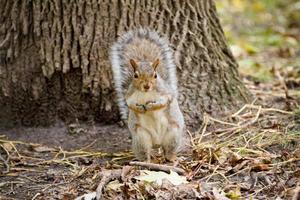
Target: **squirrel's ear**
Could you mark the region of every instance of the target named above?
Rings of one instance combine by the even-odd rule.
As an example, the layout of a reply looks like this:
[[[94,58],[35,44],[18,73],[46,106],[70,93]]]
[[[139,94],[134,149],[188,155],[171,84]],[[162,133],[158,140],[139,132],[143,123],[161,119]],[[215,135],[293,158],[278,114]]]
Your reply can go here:
[[[138,66],[136,62],[132,59],[130,59],[130,63],[133,68],[134,72],[137,70]]]
[[[160,61],[161,60],[157,59],[152,63],[152,66],[154,69],[155,72],[157,68],[160,62]]]

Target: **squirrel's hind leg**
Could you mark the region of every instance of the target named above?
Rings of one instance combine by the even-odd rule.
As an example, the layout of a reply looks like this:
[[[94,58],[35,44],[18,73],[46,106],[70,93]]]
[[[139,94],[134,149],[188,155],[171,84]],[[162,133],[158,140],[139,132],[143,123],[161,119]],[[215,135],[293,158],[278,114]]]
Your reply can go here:
[[[181,139],[181,131],[177,124],[173,123],[175,124],[170,124],[170,125],[164,138],[163,139],[162,147],[164,152],[164,156],[167,161],[174,162],[176,159],[176,155],[180,145]]]
[[[135,155],[138,160],[143,161],[151,162],[151,156],[152,144],[152,140],[150,135],[148,132],[148,131],[141,127],[137,126],[135,130],[136,131],[132,131],[132,149]]]

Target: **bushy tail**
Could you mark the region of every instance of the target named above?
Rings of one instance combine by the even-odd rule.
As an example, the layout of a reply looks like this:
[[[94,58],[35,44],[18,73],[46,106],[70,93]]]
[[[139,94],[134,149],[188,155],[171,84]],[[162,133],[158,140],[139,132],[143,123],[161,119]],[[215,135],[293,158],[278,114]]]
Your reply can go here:
[[[161,51],[161,57],[160,59],[166,69],[165,70],[165,74],[162,75],[163,78],[172,90],[174,93],[175,98],[177,98],[177,86],[176,67],[174,63],[174,60],[172,51],[167,40],[161,37],[158,33],[146,28],[139,28],[141,29],[134,30],[127,32],[118,38],[118,39],[113,45],[110,52],[110,59],[112,67],[113,75],[114,85],[116,92],[118,104],[122,120],[127,120],[128,116],[128,109],[125,100],[125,96],[124,91],[126,91],[130,77],[130,73],[127,68],[128,60],[125,59],[124,54],[124,50],[128,44],[135,39],[145,39],[156,45]]]

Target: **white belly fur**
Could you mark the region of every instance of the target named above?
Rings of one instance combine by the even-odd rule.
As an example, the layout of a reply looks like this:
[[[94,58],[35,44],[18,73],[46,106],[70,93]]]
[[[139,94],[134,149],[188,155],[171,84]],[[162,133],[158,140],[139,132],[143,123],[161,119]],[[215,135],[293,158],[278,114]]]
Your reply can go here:
[[[161,145],[161,143],[163,140],[163,138],[167,132],[168,124],[168,119],[164,110],[166,109],[162,109],[162,110],[148,112],[144,114],[140,115],[140,119],[139,120],[141,127],[145,128],[149,133],[150,134],[152,139],[152,143],[154,146]]]
[[[147,111],[147,112],[143,114],[139,114],[139,118],[138,121],[139,125],[148,131],[151,136],[153,146],[161,145],[163,138],[167,133],[168,124],[168,120],[167,115],[165,109],[161,109],[159,110],[151,111]],[[145,103],[150,100],[155,100],[159,98],[160,98],[160,94],[154,91],[149,92],[145,92],[137,91],[135,93],[130,96],[127,100],[127,104],[134,103],[138,103],[142,104]]]

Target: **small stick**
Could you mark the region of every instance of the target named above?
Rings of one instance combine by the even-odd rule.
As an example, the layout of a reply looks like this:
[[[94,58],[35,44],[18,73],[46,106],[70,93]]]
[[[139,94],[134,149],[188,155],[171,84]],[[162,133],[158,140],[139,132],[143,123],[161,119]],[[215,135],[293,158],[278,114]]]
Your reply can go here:
[[[252,121],[251,124],[254,124],[257,120],[258,119],[261,112],[262,108],[261,106],[258,106],[258,110],[255,117]]]
[[[272,112],[272,111],[274,112],[278,112],[284,114],[288,114],[292,115],[294,113],[292,112],[286,111],[278,109],[272,108],[263,108],[262,111],[264,111],[268,112],[268,111]]]
[[[122,169],[118,169],[116,170],[111,170],[102,172],[102,178],[96,190],[96,198],[97,200],[101,200],[102,198],[102,193],[104,188],[109,182],[113,180],[118,179],[121,177],[122,173]]]
[[[245,104],[240,110],[232,115],[232,117],[235,117],[239,114],[246,108],[258,109],[262,111],[263,112],[276,112],[284,114],[294,114],[291,112],[287,111],[274,108],[263,108],[260,106],[249,104]]]
[[[79,151],[81,151],[85,150],[94,145],[97,141],[97,139],[96,139],[89,144],[79,149]]]
[[[209,117],[205,114],[204,113],[203,125],[204,123],[202,130],[201,135],[198,141],[199,144],[201,142],[205,132],[206,132],[207,126],[209,121]]]
[[[185,174],[185,171],[181,168],[176,167],[172,166],[158,164],[142,162],[134,161],[133,161],[129,163],[130,165],[143,167],[154,170],[158,170],[168,172],[172,171],[171,170],[177,173],[182,175]]]
[[[33,196],[31,200],[35,200],[38,196],[43,195],[39,192],[37,193]]]
[[[210,117],[209,116],[209,120],[219,123],[225,125],[229,125],[235,127],[239,126],[238,125],[233,123],[223,121]]]
[[[232,117],[236,117],[238,115],[244,110],[248,107],[250,106],[248,105],[254,105],[255,101],[256,103],[257,98],[255,98],[252,102],[251,104],[246,104],[238,111],[232,115]]]
[[[4,173],[8,173],[10,171],[9,160],[9,155],[6,161],[2,156],[0,152],[0,159],[3,163],[6,168],[3,172]]]
[[[280,166],[291,162],[295,162],[300,161],[300,159],[298,158],[292,158],[290,159],[282,162],[270,164],[270,166]]]
[[[275,73],[276,77],[280,80],[279,81],[283,88],[285,92],[285,95],[287,99],[290,98],[288,87],[287,88],[286,82],[284,78],[280,73],[278,69],[275,69]]]
[[[190,141],[193,148],[195,145],[193,137],[189,130],[187,130],[188,135],[189,133]]]
[[[208,175],[200,179],[200,181],[202,181],[206,179],[206,183],[208,183],[209,180],[214,176],[216,172],[219,167],[219,165],[217,165],[211,174]]]

